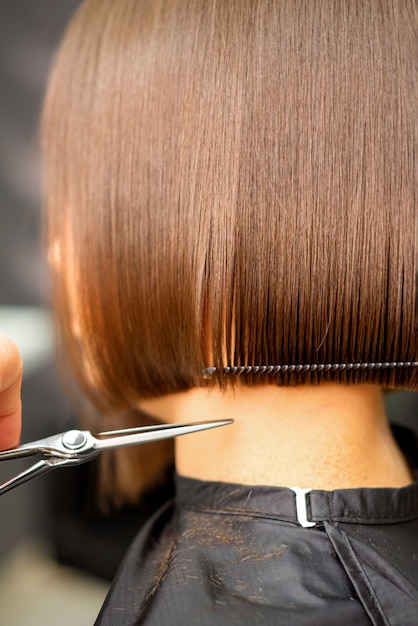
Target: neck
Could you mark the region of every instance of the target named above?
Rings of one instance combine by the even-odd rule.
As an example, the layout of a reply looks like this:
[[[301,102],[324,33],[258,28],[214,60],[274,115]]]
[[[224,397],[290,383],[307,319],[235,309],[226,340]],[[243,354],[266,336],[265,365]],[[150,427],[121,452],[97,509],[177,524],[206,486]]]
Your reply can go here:
[[[246,484],[258,484],[331,490],[345,488],[368,487],[401,487],[411,482],[411,476],[404,458],[393,438],[386,416],[382,392],[378,387],[366,385],[348,386],[333,384],[314,386],[279,387],[271,385],[252,387],[241,386],[225,391],[199,388],[183,393],[144,402],[141,408],[167,422],[189,422],[213,419],[234,419],[233,425],[182,437],[176,438],[176,467],[180,474],[198,479]]]

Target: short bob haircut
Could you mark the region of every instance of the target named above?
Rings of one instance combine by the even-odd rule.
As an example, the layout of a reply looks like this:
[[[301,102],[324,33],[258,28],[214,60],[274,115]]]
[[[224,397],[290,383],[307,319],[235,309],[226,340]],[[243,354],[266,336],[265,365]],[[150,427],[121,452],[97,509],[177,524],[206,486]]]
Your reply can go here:
[[[64,345],[80,381],[100,406],[127,410],[140,400],[186,390],[197,386],[274,383],[281,385],[329,382],[378,384],[388,388],[418,389],[418,368],[407,364],[417,361],[417,219],[414,170],[416,139],[416,17],[414,0],[116,0],[87,0],[77,12],[66,33],[52,73],[43,116],[43,141],[49,237],[55,260],[54,298]],[[271,374],[230,375],[224,367],[281,365],[349,364],[344,368],[298,368]],[[202,372],[207,367],[217,368],[211,380]],[[359,366],[385,362],[384,368]]]

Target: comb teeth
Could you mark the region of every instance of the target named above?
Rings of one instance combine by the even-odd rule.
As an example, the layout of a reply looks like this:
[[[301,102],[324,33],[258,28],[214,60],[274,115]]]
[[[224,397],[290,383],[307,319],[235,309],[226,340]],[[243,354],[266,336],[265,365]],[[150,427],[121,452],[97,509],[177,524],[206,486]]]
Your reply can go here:
[[[238,366],[228,366],[223,368],[224,375],[239,375],[255,374],[274,375],[280,373],[293,373],[313,371],[321,372],[351,370],[375,370],[382,369],[411,368],[418,367],[418,361],[398,361],[394,362],[360,362],[333,364],[326,363],[312,364],[294,364],[272,365]],[[202,369],[202,374],[205,379],[211,378],[217,371],[217,367],[210,367]]]

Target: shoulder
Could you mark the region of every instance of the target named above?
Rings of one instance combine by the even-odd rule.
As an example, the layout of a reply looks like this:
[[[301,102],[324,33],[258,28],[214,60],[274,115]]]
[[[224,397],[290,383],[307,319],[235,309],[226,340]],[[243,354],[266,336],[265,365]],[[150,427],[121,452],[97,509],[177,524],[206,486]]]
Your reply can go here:
[[[173,526],[174,501],[170,500],[157,511],[144,526],[137,536],[127,554],[113,582],[107,597],[95,624],[99,626],[118,624],[130,625],[136,623],[138,616],[147,612],[148,605],[151,601],[160,582],[163,577],[175,544],[175,534]]]

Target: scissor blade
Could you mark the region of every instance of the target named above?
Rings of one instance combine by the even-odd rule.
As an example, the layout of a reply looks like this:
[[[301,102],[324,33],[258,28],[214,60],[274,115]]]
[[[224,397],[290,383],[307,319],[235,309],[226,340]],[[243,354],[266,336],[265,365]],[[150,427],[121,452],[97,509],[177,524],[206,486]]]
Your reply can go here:
[[[166,439],[227,425],[232,424],[234,420],[222,420],[220,421],[212,421],[184,424],[169,424],[149,426],[127,429],[103,432],[95,435],[96,440],[95,449],[99,451],[121,447],[134,445]]]

